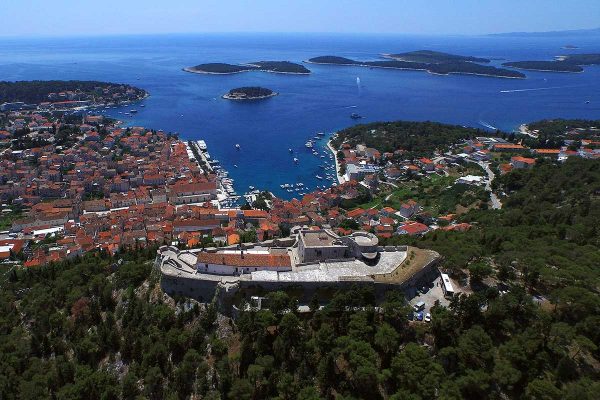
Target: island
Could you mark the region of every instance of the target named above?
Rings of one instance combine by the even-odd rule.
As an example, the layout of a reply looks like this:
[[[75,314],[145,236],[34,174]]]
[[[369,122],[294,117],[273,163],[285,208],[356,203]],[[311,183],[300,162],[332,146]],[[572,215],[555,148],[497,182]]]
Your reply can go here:
[[[278,95],[278,93],[271,90],[271,89],[260,87],[241,87],[239,88],[232,89],[227,93],[221,97],[228,100],[242,101],[251,100],[257,100],[269,98]]]
[[[428,50],[420,50],[416,51],[393,54],[384,54],[383,57],[401,61],[433,64],[453,62],[459,61],[481,63],[490,63],[489,59],[467,56],[456,55],[447,53]]]
[[[125,84],[121,84],[95,81],[62,81],[58,80],[44,81],[37,80],[35,81],[18,81],[14,82],[0,81],[0,103],[2,110],[32,108],[40,106],[59,108],[115,105],[138,101],[149,95],[145,90]]]
[[[379,68],[403,70],[409,70],[426,71],[433,74],[443,75],[456,74],[462,74],[506,78],[525,78],[524,74],[517,71],[485,65],[481,65],[471,61],[456,60],[440,62],[439,58],[437,63],[429,63],[397,60],[375,61],[358,61],[343,57],[329,55],[311,58],[305,62],[315,64],[356,66],[360,67]]]
[[[302,65],[288,61],[258,61],[250,63],[240,64],[216,63],[207,63],[185,68],[183,70],[187,72],[205,74],[232,74],[250,71],[260,71],[264,72],[288,74],[307,75],[311,73],[311,71]]]
[[[571,72],[576,73],[583,72],[582,66],[587,65],[600,65],[600,54],[573,54],[569,55],[556,56],[556,60],[548,61],[523,61],[509,62],[502,64],[504,66],[521,69],[538,71],[543,72]]]
[[[517,61],[515,62],[510,62],[504,63],[501,65],[508,67],[526,70],[545,72],[572,72],[577,73],[583,71],[583,68],[577,65],[562,61]]]

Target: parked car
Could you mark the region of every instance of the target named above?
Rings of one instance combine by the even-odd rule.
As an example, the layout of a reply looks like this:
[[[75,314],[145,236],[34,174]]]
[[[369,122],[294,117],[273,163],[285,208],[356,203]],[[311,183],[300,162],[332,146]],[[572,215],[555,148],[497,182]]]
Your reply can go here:
[[[424,309],[425,307],[425,303],[424,301],[420,301],[414,305],[413,308],[415,312],[418,312]]]
[[[431,315],[430,313],[426,313],[424,317],[424,321],[427,322],[431,322]]]
[[[419,321],[423,321],[423,312],[418,312],[416,315],[416,319]]]

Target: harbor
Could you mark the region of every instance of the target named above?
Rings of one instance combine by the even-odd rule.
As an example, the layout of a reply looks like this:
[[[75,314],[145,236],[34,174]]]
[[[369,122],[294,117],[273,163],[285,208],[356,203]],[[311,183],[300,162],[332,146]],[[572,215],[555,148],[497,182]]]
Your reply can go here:
[[[207,143],[203,140],[192,141],[187,142],[188,152],[188,156],[195,158],[200,168],[204,173],[215,175],[217,184],[217,200],[219,209],[225,209],[239,207],[242,196],[237,195],[234,185],[234,179],[230,177],[228,171],[223,168],[218,159],[213,159],[208,151]],[[196,153],[201,158],[199,159],[196,158]]]
[[[296,181],[279,183],[273,187],[261,187],[249,185],[245,190],[235,184],[235,180],[219,161],[211,156],[205,140],[187,141],[189,157],[195,158],[200,168],[208,174],[215,174],[217,182],[217,200],[219,208],[235,208],[247,203],[252,204],[261,192],[266,190],[279,197],[286,198],[300,198],[311,192],[325,190],[332,186],[336,186],[339,182],[335,157],[328,145],[330,135],[323,132],[318,132],[309,137],[302,148],[288,148],[288,154],[292,165],[302,169],[303,175],[309,174],[313,177],[309,182],[300,180]],[[244,147],[236,142],[233,146],[238,153],[243,154]],[[233,168],[237,168],[237,164],[233,164]]]

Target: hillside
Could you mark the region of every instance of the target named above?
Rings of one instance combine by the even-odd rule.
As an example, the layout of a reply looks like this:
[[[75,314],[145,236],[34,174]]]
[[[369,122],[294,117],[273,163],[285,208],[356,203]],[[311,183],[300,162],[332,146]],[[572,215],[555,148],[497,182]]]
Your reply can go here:
[[[49,95],[53,93],[57,94],[61,92],[74,92],[73,95],[77,100],[79,96],[88,99],[95,96],[102,97],[109,97],[113,94],[118,94],[130,96],[132,98],[141,98],[148,94],[144,90],[128,85],[94,81],[64,81],[54,80],[52,81],[20,81],[14,82],[0,81],[0,103],[9,102],[22,102],[34,104],[50,101]],[[71,100],[66,97],[61,100]]]
[[[343,143],[348,143],[352,146],[362,143],[368,147],[372,147],[384,152],[392,152],[400,148],[416,154],[429,155],[436,149],[455,143],[459,140],[482,135],[483,131],[478,129],[432,122],[394,121],[396,122],[380,122],[358,125],[342,130],[334,137],[332,145],[337,149]]]
[[[405,239],[422,248],[434,248],[445,256],[443,267],[451,271],[466,267],[474,277],[490,265],[493,274],[507,284],[508,292],[501,294],[492,286],[453,300],[449,308],[433,307],[431,324],[407,320],[402,293],[389,291],[386,300],[376,312],[373,292],[364,288],[337,293],[323,310],[308,314],[293,314],[297,302],[280,291],[269,295],[270,310],[243,312],[235,323],[192,301],[163,297],[151,267],[155,248],[120,254],[113,258],[99,254],[37,269],[3,270],[6,279],[0,292],[0,398],[9,400],[26,398],[147,399],[225,398],[240,399],[284,398],[289,399],[361,398],[468,399],[496,398],[595,399],[598,389],[600,298],[596,290],[598,285],[600,206],[597,194],[600,189],[600,161],[573,159],[562,165],[543,163],[531,170],[509,173],[500,182],[509,196],[502,211],[482,210],[468,213],[465,218],[478,226],[468,232],[437,232],[419,239]],[[528,293],[529,289],[544,294],[535,301]]]

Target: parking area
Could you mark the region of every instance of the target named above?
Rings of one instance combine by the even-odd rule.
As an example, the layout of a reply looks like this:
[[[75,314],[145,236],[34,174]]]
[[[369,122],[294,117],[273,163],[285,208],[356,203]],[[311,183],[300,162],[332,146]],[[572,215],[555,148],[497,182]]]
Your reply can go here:
[[[418,290],[416,289],[411,293],[412,297],[409,302],[412,307],[421,301],[425,303],[424,309],[422,310],[424,314],[430,313],[430,310],[434,305],[436,301],[439,301],[440,305],[448,307],[450,301],[444,297],[444,293],[441,284],[441,278],[439,275],[437,278],[424,287],[419,288]]]

